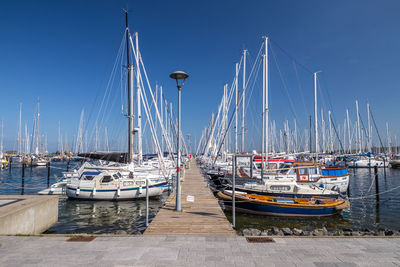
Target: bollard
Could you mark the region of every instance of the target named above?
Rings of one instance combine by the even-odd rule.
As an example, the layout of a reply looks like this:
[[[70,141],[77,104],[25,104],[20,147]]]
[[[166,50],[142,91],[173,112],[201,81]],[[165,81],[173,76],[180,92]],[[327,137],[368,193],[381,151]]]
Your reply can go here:
[[[70,161],[70,159],[68,159],[67,164],[67,173],[69,171]]]
[[[11,174],[12,161],[12,157],[10,157],[9,164],[9,171]]]
[[[49,188],[50,184],[50,162],[47,162],[47,168],[48,172],[47,179],[47,185]]]
[[[146,179],[146,228],[149,224],[148,221],[149,213],[148,215],[149,211],[149,181],[150,180]]]

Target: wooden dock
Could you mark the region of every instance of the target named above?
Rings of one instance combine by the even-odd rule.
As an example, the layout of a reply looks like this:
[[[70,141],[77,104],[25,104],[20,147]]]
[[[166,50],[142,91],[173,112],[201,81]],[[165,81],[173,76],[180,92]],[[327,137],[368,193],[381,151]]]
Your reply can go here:
[[[208,187],[206,182],[194,160],[191,163],[191,168],[185,171],[184,180],[181,184],[181,200],[182,212],[175,211],[175,193],[172,193],[144,233],[144,235],[180,235],[203,236],[235,236],[236,234],[230,223],[227,219],[213,194]],[[194,196],[194,202],[187,201],[188,196]]]

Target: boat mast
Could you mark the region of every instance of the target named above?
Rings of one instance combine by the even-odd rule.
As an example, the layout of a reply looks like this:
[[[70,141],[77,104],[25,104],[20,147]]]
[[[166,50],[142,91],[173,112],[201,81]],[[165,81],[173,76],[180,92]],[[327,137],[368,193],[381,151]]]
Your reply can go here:
[[[368,124],[368,152],[372,153],[372,130],[370,122],[370,112],[369,103],[367,103],[367,108]]]
[[[318,131],[318,126],[317,109],[317,72],[314,72],[314,114],[315,122],[314,120],[315,132],[315,152],[318,153],[319,151]]]
[[[236,72],[235,77],[235,115],[235,154],[239,153],[238,152],[238,75],[239,65],[237,62],[235,65]]]
[[[129,12],[125,11],[126,27],[126,45],[127,67],[128,71],[127,75],[128,97],[128,163],[132,163],[133,161],[133,85],[132,77],[133,69],[133,65],[130,64],[129,45],[129,39],[130,35],[128,23],[128,13]]]
[[[323,114],[323,110],[321,107],[321,122],[322,138],[322,153],[325,153],[326,151],[326,140],[325,127],[325,123]]]
[[[141,126],[142,122],[141,113],[141,101],[142,95],[141,97],[140,78],[140,73],[139,62],[140,54],[138,40],[138,34],[139,33],[135,32],[136,50],[136,58],[135,56],[136,62],[136,77],[137,97],[137,111],[138,123],[137,127],[138,143],[138,163],[141,164],[142,160],[143,151],[142,144],[142,133]]]
[[[244,122],[245,110],[245,98],[246,80],[246,54],[247,50],[243,50],[243,78],[242,97],[242,126],[241,145],[241,152],[245,152],[244,142],[245,126]]]
[[[40,102],[38,98],[37,109],[37,114],[36,131],[36,149],[35,151],[38,156],[40,152],[40,144],[39,129],[39,125],[40,109]]]
[[[223,120],[222,118],[223,126],[223,131],[221,132],[225,133],[226,130],[227,132],[227,84],[224,85],[223,104]],[[227,158],[228,148],[227,141],[224,140],[223,143],[223,150],[222,157],[224,162],[228,161],[227,160]]]
[[[263,100],[262,123],[262,156],[261,158],[262,162],[261,175],[261,179],[263,179],[265,165],[269,163],[267,163],[268,157],[268,37],[264,37],[264,41],[265,51],[263,57]],[[264,151],[265,153],[265,163],[264,160]]]
[[[4,157],[3,156],[3,118],[1,121],[1,133],[0,148],[0,158]]]
[[[357,152],[361,153],[362,149],[361,140],[360,123],[359,117],[358,100],[356,100],[356,104],[357,120],[357,133],[358,139],[357,142],[358,140],[359,151]]]
[[[391,139],[389,131],[388,122],[386,122],[386,126],[387,138],[387,143],[388,151],[387,149],[389,156],[392,152],[391,151]]]
[[[330,149],[329,148],[330,152],[334,152],[333,143],[333,139],[332,124],[331,116],[331,112],[329,109],[328,113],[329,117],[329,133]]]
[[[163,109],[163,88],[164,87],[160,86],[160,115],[161,119],[160,124],[162,126],[164,125],[163,120],[164,120]],[[161,150],[163,157],[164,155],[164,140],[165,136],[164,135],[164,131],[162,131],[161,136]]]
[[[349,149],[349,153],[351,153],[351,140],[350,125],[349,113],[348,109],[346,109],[347,123],[348,139]]]
[[[20,103],[19,117],[19,121],[18,136],[18,154],[21,154],[22,150],[22,128],[21,121],[22,107],[22,103]]]

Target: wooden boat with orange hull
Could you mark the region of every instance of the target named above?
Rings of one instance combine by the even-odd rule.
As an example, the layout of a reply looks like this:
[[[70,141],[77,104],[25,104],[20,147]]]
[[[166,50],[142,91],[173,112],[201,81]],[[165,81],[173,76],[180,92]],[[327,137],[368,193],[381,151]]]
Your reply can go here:
[[[331,199],[322,197],[310,198],[294,198],[278,197],[244,193],[240,192],[235,192],[235,206],[237,211],[247,213],[262,215],[266,215],[290,217],[316,217],[331,216],[339,213],[350,206],[349,202],[346,200]],[[227,190],[223,192],[219,191],[217,194],[224,202],[225,207],[232,209],[232,192]]]

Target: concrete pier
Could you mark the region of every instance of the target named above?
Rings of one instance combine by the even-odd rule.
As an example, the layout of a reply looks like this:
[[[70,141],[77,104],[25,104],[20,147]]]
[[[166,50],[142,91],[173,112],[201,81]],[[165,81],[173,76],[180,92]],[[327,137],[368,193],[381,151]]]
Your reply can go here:
[[[194,160],[191,163],[191,168],[185,171],[184,180],[182,184],[182,212],[175,211],[175,193],[172,193],[170,197],[158,213],[144,233],[144,235],[187,235],[196,236],[235,236],[236,234],[219,205],[217,200],[208,187],[206,182]]]
[[[22,234],[29,235],[42,233],[53,225],[58,221],[58,196],[45,196],[25,195],[21,196],[15,195],[2,195],[0,198],[0,235],[9,235]]]

